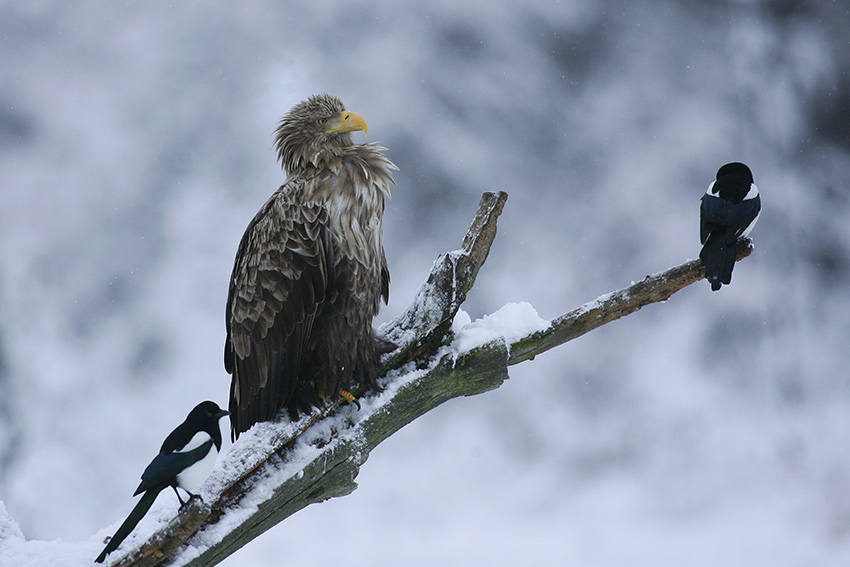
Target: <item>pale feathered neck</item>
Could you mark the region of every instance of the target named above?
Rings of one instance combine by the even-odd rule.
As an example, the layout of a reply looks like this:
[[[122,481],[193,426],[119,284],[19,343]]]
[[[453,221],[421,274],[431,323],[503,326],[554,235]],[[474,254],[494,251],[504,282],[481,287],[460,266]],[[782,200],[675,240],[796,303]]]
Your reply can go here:
[[[289,176],[308,174],[312,170],[327,169],[337,169],[341,158],[355,149],[352,139],[351,134],[347,132],[322,135],[306,140],[295,124],[284,118],[275,133],[276,137],[275,145],[281,165]]]

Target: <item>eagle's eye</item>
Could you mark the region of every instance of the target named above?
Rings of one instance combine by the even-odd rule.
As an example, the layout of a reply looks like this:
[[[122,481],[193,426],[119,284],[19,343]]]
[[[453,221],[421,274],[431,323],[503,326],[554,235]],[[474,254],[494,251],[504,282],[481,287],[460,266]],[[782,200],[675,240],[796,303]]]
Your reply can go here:
[[[324,117],[317,119],[318,124],[323,125],[327,124],[329,121],[329,119]]]

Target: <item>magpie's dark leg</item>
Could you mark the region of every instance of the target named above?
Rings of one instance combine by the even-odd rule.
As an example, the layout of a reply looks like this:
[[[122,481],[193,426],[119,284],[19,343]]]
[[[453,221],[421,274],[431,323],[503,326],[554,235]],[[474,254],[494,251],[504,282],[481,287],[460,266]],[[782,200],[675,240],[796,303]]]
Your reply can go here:
[[[180,503],[180,507],[182,508],[188,501],[185,502],[184,501],[179,493],[179,492],[176,485],[172,484],[171,486],[177,496],[178,499]],[[192,497],[191,493],[189,493]],[[191,497],[190,500],[188,500],[191,501]]]

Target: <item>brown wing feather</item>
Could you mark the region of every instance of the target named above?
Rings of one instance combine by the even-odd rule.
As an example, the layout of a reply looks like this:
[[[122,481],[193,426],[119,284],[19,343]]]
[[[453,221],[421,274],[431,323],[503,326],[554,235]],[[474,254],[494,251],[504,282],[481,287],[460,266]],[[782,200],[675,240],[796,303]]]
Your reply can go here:
[[[270,198],[249,225],[240,243],[235,262],[228,295],[226,318],[225,368],[232,374],[230,407],[233,437],[237,436],[256,422],[270,420],[282,406],[287,405],[299,386],[298,378],[315,317],[320,311],[332,286],[334,265],[326,210],[322,205],[303,201],[300,197],[303,182],[292,179]]]

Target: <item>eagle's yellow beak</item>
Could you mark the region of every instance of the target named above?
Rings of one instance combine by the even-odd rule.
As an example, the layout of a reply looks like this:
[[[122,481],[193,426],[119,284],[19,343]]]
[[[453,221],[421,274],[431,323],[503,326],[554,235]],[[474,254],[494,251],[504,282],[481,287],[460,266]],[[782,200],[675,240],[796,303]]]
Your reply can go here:
[[[332,119],[329,123],[325,133],[344,132],[358,131],[363,130],[364,134],[368,132],[368,128],[365,119],[360,115],[354,112],[346,111],[342,111],[339,116]]]

